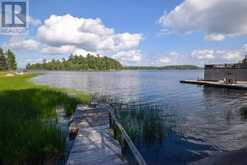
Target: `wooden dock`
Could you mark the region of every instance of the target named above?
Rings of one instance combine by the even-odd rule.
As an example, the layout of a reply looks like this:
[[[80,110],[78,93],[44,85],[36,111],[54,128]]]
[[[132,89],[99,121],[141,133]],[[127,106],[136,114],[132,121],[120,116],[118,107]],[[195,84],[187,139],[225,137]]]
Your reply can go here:
[[[111,132],[109,128],[109,113],[106,108],[107,107],[102,106],[98,106],[95,108],[91,108],[87,106],[78,106],[75,113],[74,113],[72,122],[70,126],[74,128],[79,128],[78,134],[76,137],[68,159],[67,165],[126,165],[129,163],[125,160],[124,160],[121,154],[121,147],[119,143],[114,139]]]
[[[219,81],[220,82],[216,81],[217,82],[212,81],[196,80],[181,80],[180,83],[194,84],[207,86],[214,87],[222,88],[235,89],[242,89],[247,90],[247,82],[243,82],[234,84],[227,84],[222,81],[223,82]]]

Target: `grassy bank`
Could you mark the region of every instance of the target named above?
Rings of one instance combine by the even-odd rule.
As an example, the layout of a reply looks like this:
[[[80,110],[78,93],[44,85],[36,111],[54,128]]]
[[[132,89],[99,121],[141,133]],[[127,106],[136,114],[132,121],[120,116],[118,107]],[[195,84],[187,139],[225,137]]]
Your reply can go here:
[[[0,148],[0,164],[36,164],[34,165],[42,164],[46,161],[50,161],[60,158],[64,152],[64,138],[62,135],[60,130],[55,125],[50,123],[51,120],[56,119],[56,112],[55,110],[57,106],[63,105],[67,116],[71,115],[77,104],[86,103],[90,102],[90,97],[88,95],[70,90],[49,88],[49,86],[37,85],[30,81],[31,78],[36,75],[30,74],[11,77],[6,77],[4,73],[0,73]]]

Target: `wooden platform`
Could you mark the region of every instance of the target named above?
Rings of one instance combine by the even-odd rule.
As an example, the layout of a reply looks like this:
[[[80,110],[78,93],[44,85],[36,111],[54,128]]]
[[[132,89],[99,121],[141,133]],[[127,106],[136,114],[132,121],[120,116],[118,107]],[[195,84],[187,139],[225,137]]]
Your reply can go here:
[[[119,143],[113,138],[110,130],[109,129],[109,113],[105,106],[100,106],[96,108],[90,108],[86,106],[79,106],[76,111],[73,117],[73,121],[71,127],[79,128],[79,132],[76,138],[69,156],[67,163],[67,165],[126,165],[129,163],[121,157],[121,149]]]
[[[243,82],[235,84],[226,84],[223,82],[206,81],[201,80],[181,80],[180,83],[195,84],[207,86],[214,87],[222,88],[235,89],[245,89],[246,91],[247,87],[247,82]]]

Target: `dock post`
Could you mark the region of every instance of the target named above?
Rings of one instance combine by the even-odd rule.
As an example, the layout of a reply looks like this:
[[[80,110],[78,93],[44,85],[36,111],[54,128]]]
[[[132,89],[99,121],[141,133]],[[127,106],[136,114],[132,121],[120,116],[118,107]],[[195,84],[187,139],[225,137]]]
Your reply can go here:
[[[110,111],[109,114],[109,127],[112,128],[112,117]]]
[[[113,133],[114,139],[117,139],[117,132],[116,128],[115,121],[113,121]]]
[[[127,143],[123,137],[121,137],[122,141],[121,144],[122,142],[121,147],[121,151],[122,155],[125,155],[127,152]]]

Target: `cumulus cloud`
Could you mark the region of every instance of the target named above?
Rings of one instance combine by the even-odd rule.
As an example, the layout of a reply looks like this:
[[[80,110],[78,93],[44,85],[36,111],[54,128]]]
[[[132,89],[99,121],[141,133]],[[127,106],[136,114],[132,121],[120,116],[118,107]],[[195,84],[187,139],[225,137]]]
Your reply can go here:
[[[221,34],[210,34],[208,35],[207,35],[203,38],[210,41],[221,41],[225,39],[225,36]]]
[[[116,33],[115,30],[104,25],[100,18],[93,19],[91,18],[81,18],[72,16],[68,14],[63,16],[52,15],[46,19],[42,23],[40,20],[29,17],[28,20],[31,26],[37,27],[37,32],[32,39],[28,38],[15,39],[11,38],[8,42],[5,42],[2,46],[5,48],[9,48],[19,50],[37,51],[46,54],[53,54],[53,56],[61,54],[71,54],[75,55],[86,56],[87,54],[96,55],[114,56],[114,57],[122,60],[126,64],[129,62],[133,63],[135,62],[139,62],[141,58],[141,54],[138,48],[140,44],[143,39],[142,35],[138,33],[130,33],[126,32],[122,33]]]
[[[46,46],[41,49],[42,54],[43,53],[56,54],[65,54],[65,53],[69,54],[77,49],[76,48],[76,47],[72,45],[63,45],[61,46],[54,47],[52,46]]]
[[[244,51],[242,50],[218,50],[208,49],[204,49],[202,50],[194,50],[191,54],[192,57],[202,61],[206,60],[207,61],[223,63],[224,62],[236,62],[240,61],[243,57],[244,55]]]
[[[2,45],[3,48],[6,49],[23,50],[23,49],[26,50],[38,50],[38,49],[40,45],[40,43],[35,40],[31,39],[25,39],[21,37],[11,37],[10,40]]]
[[[174,32],[174,33],[187,34],[194,32],[201,32],[205,35],[205,39],[209,40],[213,40],[220,41],[227,37],[231,36],[246,35],[247,33],[247,19],[246,21],[247,13],[247,1],[243,0],[186,0],[183,2],[174,9],[168,13],[165,13],[160,17],[159,22],[163,27],[165,29]]]
[[[74,50],[72,54],[76,56],[81,56],[85,57],[89,54],[93,56],[98,56],[102,57],[102,55],[98,54],[99,53],[87,51],[83,49],[76,49],[75,52]]]
[[[235,63],[241,61],[244,57],[247,51],[247,50],[246,50],[242,48],[233,50],[229,50],[221,49],[223,50],[215,49],[201,49],[193,50],[189,53],[187,54],[183,54],[176,52],[165,53],[155,58],[150,60],[152,65],[156,65],[160,66],[165,65],[173,65],[192,64],[199,65],[203,66],[204,64],[223,63]]]
[[[44,21],[44,24],[39,27],[37,31],[37,37],[40,41],[49,45],[55,46],[68,45],[73,45],[77,47],[88,51],[105,50],[117,51],[136,48],[140,43],[142,39],[142,34],[119,33],[115,33],[114,29],[106,27],[99,18],[94,19],[90,19],[74,17],[68,14],[68,15],[59,16],[53,15]]]
[[[174,52],[165,53],[159,56],[158,57],[155,61],[154,59],[152,64],[151,62],[152,65],[156,65],[160,66],[165,65],[182,64],[186,63],[186,61],[184,60],[186,56],[183,54],[181,54],[177,52],[173,51]]]
[[[243,48],[247,53],[247,44],[244,44]]]
[[[232,51],[224,53],[223,57],[222,55],[223,59],[230,61],[239,61],[243,58],[243,54],[241,52],[237,51]]]
[[[171,59],[168,57],[163,56],[165,57],[160,57],[159,62],[163,64],[167,64],[171,62]]]
[[[215,58],[215,54],[214,50],[211,50],[206,49],[202,50],[196,50],[192,51],[191,55],[193,56],[191,57],[194,57],[200,60],[209,59],[214,59]]]
[[[71,54],[77,56],[81,56],[85,57],[89,54],[95,56],[102,56],[95,52],[89,51],[87,51],[83,49],[79,49],[76,47],[72,45],[65,45],[58,47],[46,46],[41,49],[42,54],[43,53],[54,54]]]
[[[119,52],[114,55],[113,54],[113,58],[119,60],[122,64],[126,65],[135,63],[133,64],[135,64],[141,61],[141,59],[142,55],[140,50],[131,50],[127,51],[123,51]]]

